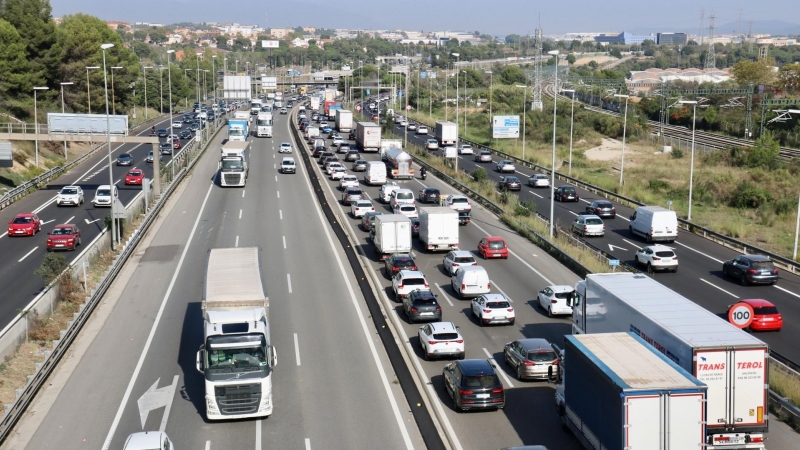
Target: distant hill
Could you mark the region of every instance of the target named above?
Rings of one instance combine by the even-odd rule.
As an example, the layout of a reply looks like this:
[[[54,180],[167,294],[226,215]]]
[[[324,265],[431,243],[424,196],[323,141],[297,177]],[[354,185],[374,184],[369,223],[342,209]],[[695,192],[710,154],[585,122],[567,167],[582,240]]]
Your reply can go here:
[[[761,21],[753,21],[752,29],[754,34],[769,34],[775,36],[800,35],[800,24],[793,23],[779,20],[765,20]],[[643,35],[655,34],[659,32],[685,32],[691,34],[696,34],[699,30],[699,23],[697,26],[659,27],[638,28],[626,29],[624,30],[634,34],[645,34]],[[738,22],[732,22],[724,24],[717,25],[715,33],[723,35],[726,34],[732,34],[737,31]],[[741,25],[742,29],[737,32],[746,34],[749,30],[750,25],[748,21],[743,20]]]

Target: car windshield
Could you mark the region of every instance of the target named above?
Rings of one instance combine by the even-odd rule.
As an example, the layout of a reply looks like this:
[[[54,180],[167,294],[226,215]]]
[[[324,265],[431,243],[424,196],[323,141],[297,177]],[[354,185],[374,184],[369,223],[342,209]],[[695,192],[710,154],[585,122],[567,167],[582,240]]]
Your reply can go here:
[[[777,308],[773,306],[764,306],[757,308],[753,308],[753,312],[757,315],[759,316],[769,314],[778,314],[778,308]]]
[[[75,188],[63,188],[61,192],[61,194],[68,195],[73,195],[78,193],[77,189]]]
[[[455,257],[454,262],[459,263],[470,263],[475,262],[475,261],[474,257],[470,256],[463,256],[461,257]]]
[[[588,218],[590,219],[586,219],[586,224],[589,225],[602,225],[603,223],[601,219],[593,218]]]
[[[505,301],[491,301],[486,303],[486,307],[493,309],[509,308],[510,306],[509,302]]]
[[[127,154],[123,154],[119,156],[118,159],[122,160],[126,160],[131,158],[131,156]]]
[[[17,217],[13,219],[13,223],[16,224],[25,224],[32,223],[33,221],[34,220],[30,217]]]
[[[396,193],[396,198],[399,199],[413,199],[413,195],[412,193],[404,192],[400,192]]]
[[[400,208],[401,211],[413,211],[416,209],[415,206],[411,205],[402,205]]]
[[[128,175],[133,176],[141,176],[142,174],[141,172],[137,171],[133,172],[129,172]]]
[[[101,196],[110,196],[110,190],[108,189],[98,189],[96,195]]]
[[[60,228],[56,228],[52,231],[51,235],[72,235],[73,231],[71,227],[62,227]]]
[[[532,351],[528,353],[527,358],[528,360],[538,362],[548,362],[553,361],[557,359],[555,352],[551,350],[538,350],[536,351]]]
[[[493,374],[487,374],[483,375],[464,376],[464,385],[467,387],[491,387],[500,385],[497,375]]]
[[[357,202],[356,205],[357,207],[362,208],[367,208],[372,207],[372,204],[370,202],[366,201],[362,202]]]
[[[347,191],[347,195],[351,195],[351,196],[355,195],[358,196],[362,195],[362,191],[358,189],[352,189]]]
[[[519,183],[519,180],[515,177],[510,177],[506,179],[506,182],[511,183]]]
[[[448,332],[444,333],[435,333],[433,336],[434,339],[438,341],[451,340],[455,340],[459,337],[458,333],[452,332]]]
[[[292,161],[284,161],[283,160],[282,165],[290,166],[294,166],[296,164]]]
[[[469,201],[465,198],[453,198],[452,201],[452,203],[466,203]]]
[[[488,246],[489,248],[496,249],[500,249],[504,248],[504,242],[502,241],[489,241]]]
[[[753,261],[752,263],[752,267],[756,269],[767,269],[771,270],[775,268],[771,261]]]

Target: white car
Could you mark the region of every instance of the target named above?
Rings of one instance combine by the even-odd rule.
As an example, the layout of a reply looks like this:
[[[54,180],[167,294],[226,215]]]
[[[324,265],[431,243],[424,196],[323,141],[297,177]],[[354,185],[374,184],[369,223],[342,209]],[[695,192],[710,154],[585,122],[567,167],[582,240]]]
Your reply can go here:
[[[124,445],[123,450],[174,450],[174,446],[172,442],[169,438],[166,433],[158,431],[148,431],[130,434],[127,438]]]
[[[409,189],[401,188],[393,191],[390,196],[391,198],[390,205],[393,210],[399,204],[409,204],[413,205],[417,202],[413,191]]]
[[[109,185],[102,185],[97,188],[94,199],[92,201],[95,207],[102,207],[100,206],[108,207],[112,207],[112,187]],[[113,197],[118,199],[118,190],[116,184],[113,188]]]
[[[382,203],[388,203],[392,198],[392,193],[397,190],[401,188],[394,182],[390,184],[385,184],[381,186],[379,193],[380,199]]]
[[[399,126],[402,127],[406,127],[407,125],[407,121],[405,119],[401,119],[399,123]]]
[[[399,124],[404,120],[402,115],[396,115],[394,118],[394,122],[397,124]]]
[[[439,147],[438,141],[435,139],[427,139],[425,145],[427,150],[437,150]],[[418,134],[420,134],[419,129],[418,130]]]
[[[285,143],[281,143],[279,149],[279,153],[292,153],[293,149],[291,144],[287,142],[283,142]]]
[[[330,175],[330,179],[333,180],[339,180],[343,178],[343,177],[347,175],[347,170],[342,166],[340,167],[334,167],[331,172]]]
[[[175,140],[179,139],[179,136],[176,134],[172,134],[167,138],[170,140]]]
[[[358,187],[359,183],[358,178],[354,175],[344,175],[340,180],[339,189],[342,191],[348,187]]]
[[[414,123],[408,123],[407,128],[410,131],[416,131],[417,127],[418,126]]]
[[[465,349],[464,338],[461,336],[457,326],[451,322],[433,322],[420,327],[418,332],[419,342],[426,359],[432,359],[436,357],[451,356],[460,359],[465,359]]]
[[[346,143],[346,141],[341,136],[337,136],[333,138],[332,142],[334,146],[338,146],[341,144]]]
[[[374,205],[368,200],[360,200],[350,203],[351,209],[351,215],[355,218],[360,218],[364,216],[368,212],[374,211]]]
[[[474,150],[473,149],[470,145],[463,144],[458,147],[458,153],[459,155],[470,154],[470,155],[474,154]]]
[[[183,122],[181,121],[173,121],[172,126],[174,128],[182,128]]]
[[[529,179],[528,184],[532,187],[550,187],[550,180],[549,176],[542,174],[533,174]]]
[[[71,205],[78,206],[84,203],[84,194],[81,187],[77,186],[65,186],[59,193],[56,200],[56,206]]]
[[[416,130],[416,134],[419,135],[424,135],[428,134],[428,129],[427,127],[423,125],[419,125]]]
[[[573,232],[579,234],[583,237],[592,236],[604,236],[605,227],[601,218],[593,214],[580,214],[572,223],[571,228]]]
[[[466,196],[458,194],[453,194],[445,198],[443,206],[449,207],[455,210],[460,212],[465,211],[471,211],[471,205],[468,198]]]
[[[414,204],[400,203],[396,203],[393,208],[393,214],[398,214],[403,215],[409,218],[415,218],[419,217],[419,215],[416,207]]]
[[[512,173],[516,171],[514,164],[509,160],[500,160],[496,165],[496,170],[500,172],[510,172]]]
[[[392,278],[392,289],[395,296],[395,300],[399,302],[411,292],[417,289],[429,290],[429,284],[421,271],[401,270]]]
[[[442,266],[448,276],[452,276],[459,267],[468,266],[477,266],[478,264],[474,256],[471,252],[462,250],[449,251],[443,258]]]
[[[648,272],[660,270],[668,270],[676,273],[678,269],[678,259],[672,248],[662,245],[650,245],[644,247],[636,252],[635,257],[636,264],[648,267]]]
[[[329,176],[333,173],[334,169],[339,168],[344,169],[346,170],[342,164],[337,162],[332,162],[327,165],[326,169],[326,174]]]
[[[471,302],[472,308],[472,314],[478,319],[481,326],[499,323],[513,325],[515,320],[515,312],[505,295],[498,293],[485,294],[475,298]]]
[[[574,291],[574,287],[567,285],[555,285],[549,286],[539,291],[537,296],[538,302],[541,308],[547,311],[550,317],[557,315],[572,315],[572,307],[567,304],[567,301]]]

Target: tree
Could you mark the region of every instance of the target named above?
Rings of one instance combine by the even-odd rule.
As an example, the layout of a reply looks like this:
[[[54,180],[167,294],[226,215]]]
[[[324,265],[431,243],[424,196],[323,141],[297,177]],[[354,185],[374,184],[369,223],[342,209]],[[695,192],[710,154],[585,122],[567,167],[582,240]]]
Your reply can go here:
[[[166,34],[163,30],[154,29],[149,31],[149,35],[151,43],[157,44],[161,44],[167,42],[168,38]]]
[[[526,83],[527,80],[525,74],[522,69],[518,66],[512,65],[508,65],[503,68],[500,74],[500,83],[511,85],[519,83]]]
[[[228,37],[223,35],[217,35],[215,38],[218,50],[219,49],[227,49],[228,47],[227,40],[228,42]]]
[[[576,58],[574,54],[570,53],[567,57],[566,59],[568,63],[568,64],[572,65],[576,62]]]
[[[778,83],[781,88],[788,93],[792,93],[800,90],[800,63],[795,63],[782,66],[779,70],[778,77]]]
[[[620,59],[622,58],[621,51],[620,52],[619,48],[613,48],[609,53],[610,55]]]
[[[751,61],[747,60],[743,60],[733,65],[731,71],[740,86],[746,86],[751,83],[756,85],[765,84],[772,84],[775,80],[775,76],[772,70],[772,63],[766,60]]]
[[[56,26],[51,14],[52,9],[48,0],[4,0],[0,5],[0,18],[5,19],[16,29],[25,47],[26,56],[30,67],[27,75],[32,85],[56,87],[61,79],[61,74],[59,68],[62,52],[56,33]]]
[[[16,29],[6,20],[0,19],[0,105],[15,115],[20,115],[22,111],[22,104],[20,100],[28,98],[32,85],[28,77],[29,66],[25,54],[25,45]]]

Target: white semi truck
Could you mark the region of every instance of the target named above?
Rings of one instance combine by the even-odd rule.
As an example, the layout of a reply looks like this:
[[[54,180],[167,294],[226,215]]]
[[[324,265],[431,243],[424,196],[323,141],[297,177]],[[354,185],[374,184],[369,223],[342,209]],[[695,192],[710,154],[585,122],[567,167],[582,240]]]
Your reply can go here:
[[[259,112],[256,119],[256,137],[273,137],[273,116],[271,112]]]
[[[439,146],[451,146],[456,144],[458,139],[458,125],[455,123],[447,121],[437,121],[435,125],[435,139],[439,142]]]
[[[209,420],[240,419],[271,416],[273,409],[272,382],[273,370],[277,362],[277,355],[271,341],[268,311],[269,303],[261,273],[260,249],[256,247],[212,248],[208,254],[204,284],[204,294],[202,306],[204,341],[196,355],[196,368],[204,377],[206,415]]]
[[[218,167],[220,185],[224,187],[235,186],[240,187],[244,187],[249,173],[249,149],[250,143],[247,141],[233,141],[229,140],[222,146],[221,153],[221,158]]]
[[[633,332],[699,380],[708,385],[706,450],[764,449],[764,432],[768,431],[768,368],[769,356],[767,344],[645,275],[625,273],[592,274],[578,283],[568,303],[572,308],[572,334]]]

